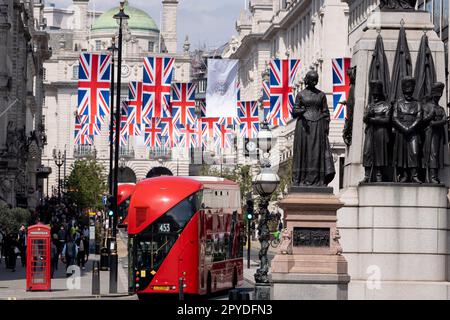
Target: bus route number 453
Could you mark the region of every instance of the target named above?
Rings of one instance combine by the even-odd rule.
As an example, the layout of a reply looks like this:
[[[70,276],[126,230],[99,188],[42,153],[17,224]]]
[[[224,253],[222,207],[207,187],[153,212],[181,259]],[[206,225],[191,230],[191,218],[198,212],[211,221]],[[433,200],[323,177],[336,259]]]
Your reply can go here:
[[[169,233],[171,231],[170,228],[170,224],[168,223],[163,223],[165,224],[160,224],[159,227],[159,232],[164,233]]]

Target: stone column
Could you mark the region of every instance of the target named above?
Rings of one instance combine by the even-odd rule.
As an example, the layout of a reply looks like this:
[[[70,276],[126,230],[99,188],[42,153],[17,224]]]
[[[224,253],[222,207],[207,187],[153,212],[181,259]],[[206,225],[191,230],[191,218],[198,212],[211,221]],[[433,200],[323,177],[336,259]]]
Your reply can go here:
[[[11,27],[8,17],[8,6],[3,0],[0,4],[0,112],[3,112],[8,106],[8,93],[9,89],[8,87],[10,78],[8,73],[7,64],[7,60],[6,58],[8,53],[7,42],[8,33]],[[0,120],[0,150],[4,147],[6,136],[7,118],[8,120],[6,113]]]
[[[163,6],[162,11],[162,26],[161,35],[163,44],[162,49],[164,49],[170,54],[175,54],[177,51],[177,14],[178,0],[163,0],[162,3]]]

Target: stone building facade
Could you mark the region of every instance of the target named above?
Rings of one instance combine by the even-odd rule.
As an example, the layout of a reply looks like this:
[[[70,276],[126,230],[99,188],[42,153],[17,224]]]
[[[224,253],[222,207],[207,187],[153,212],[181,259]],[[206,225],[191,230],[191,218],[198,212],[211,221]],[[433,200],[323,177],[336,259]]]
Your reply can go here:
[[[62,9],[47,6],[44,10],[44,15],[48,23],[47,29],[50,35],[50,41],[53,48],[53,57],[45,63],[45,78],[44,83],[46,91],[44,114],[47,126],[48,144],[44,150],[43,159],[44,164],[52,168],[53,172],[49,179],[49,185],[47,193],[51,195],[56,190],[58,183],[58,171],[53,159],[53,151],[56,150],[66,154],[65,166],[61,168],[61,176],[69,175],[71,166],[77,159],[94,156],[105,166],[105,176],[109,169],[109,116],[105,121],[100,135],[95,137],[93,146],[78,146],[74,144],[75,113],[77,105],[78,60],[81,52],[107,53],[107,49],[111,44],[111,40],[118,32],[118,25],[113,17],[119,10],[118,6],[103,13],[94,12],[89,9],[89,0],[74,0],[70,7]],[[187,83],[190,79],[190,67],[189,44],[187,40],[182,53],[177,53],[177,42],[176,21],[178,0],[164,0],[162,4],[162,28],[161,32],[155,22],[149,14],[132,6],[133,1],[126,1],[125,12],[131,17],[124,25],[123,59],[121,96],[123,101],[128,98],[128,82],[133,81],[142,81],[144,57],[151,56],[169,55],[175,58],[174,81]],[[130,137],[128,145],[120,148],[119,173],[119,182],[135,182],[146,177],[147,173],[153,168],[162,166],[179,175],[189,175],[189,152],[180,149],[155,148],[150,150],[143,145],[143,139],[134,139]]]
[[[241,96],[243,100],[257,100],[262,96],[261,87],[262,79],[268,75],[268,66],[271,58],[293,58],[301,60],[301,65],[297,76],[296,91],[303,89],[302,80],[308,71],[312,69],[318,71],[320,79],[317,87],[326,93],[331,115],[333,111],[332,100],[332,59],[351,56],[348,50],[348,5],[340,0],[250,0],[247,7],[242,11],[236,23],[237,36],[233,37],[230,42],[229,51],[223,56],[240,60],[240,70]],[[276,139],[276,143],[272,153],[272,163],[279,166],[279,176],[286,176],[289,169],[293,151],[292,149],[295,121],[291,120],[287,125],[273,128],[273,134]],[[330,128],[330,140],[336,165],[336,177],[331,185],[337,193],[342,185],[342,170],[345,147],[342,137],[342,131],[345,120],[332,120]]]
[[[0,199],[13,206],[21,206],[32,210],[37,206],[42,195],[43,183],[42,178],[46,177],[47,168],[41,166],[41,159],[42,151],[46,142],[45,127],[42,117],[42,107],[44,98],[43,75],[43,64],[51,55],[48,45],[48,34],[44,31],[45,27],[43,16],[43,1],[4,0],[0,2]]]

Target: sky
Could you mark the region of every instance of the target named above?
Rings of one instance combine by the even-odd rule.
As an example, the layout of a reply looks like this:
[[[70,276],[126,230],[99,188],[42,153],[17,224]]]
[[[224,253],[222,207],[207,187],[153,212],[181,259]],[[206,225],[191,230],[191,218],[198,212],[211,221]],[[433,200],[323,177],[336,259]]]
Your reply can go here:
[[[178,21],[177,25],[178,35],[178,46],[180,51],[184,42],[186,35],[188,36],[191,44],[191,49],[203,48],[205,45],[207,49],[214,49],[228,42],[235,33],[235,23],[241,11],[245,6],[246,0],[180,0],[178,12]],[[155,21],[159,26],[160,22],[161,0],[129,0],[130,5],[143,10],[147,12]],[[90,7],[95,9],[99,11],[105,11],[111,8],[113,3],[119,4],[120,0],[90,0]],[[54,2],[58,8],[64,8],[72,4],[72,0],[45,0],[46,6]]]

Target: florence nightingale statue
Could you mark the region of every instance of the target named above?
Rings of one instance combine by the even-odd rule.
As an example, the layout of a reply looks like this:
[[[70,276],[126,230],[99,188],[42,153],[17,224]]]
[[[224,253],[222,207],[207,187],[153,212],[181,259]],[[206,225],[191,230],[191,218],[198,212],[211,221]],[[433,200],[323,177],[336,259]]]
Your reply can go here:
[[[325,187],[334,179],[335,173],[334,163],[328,138],[329,130],[330,116],[326,96],[323,92],[316,88],[319,77],[317,71],[308,71],[304,81],[307,88],[298,93],[292,112],[293,118],[297,120],[294,139],[293,170],[293,186],[308,186]]]

